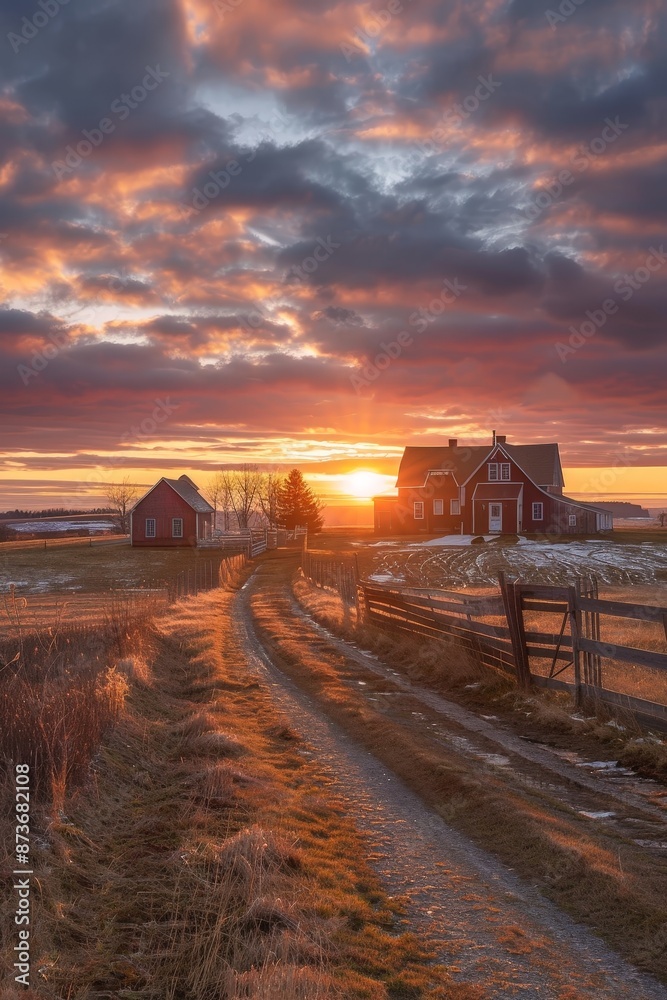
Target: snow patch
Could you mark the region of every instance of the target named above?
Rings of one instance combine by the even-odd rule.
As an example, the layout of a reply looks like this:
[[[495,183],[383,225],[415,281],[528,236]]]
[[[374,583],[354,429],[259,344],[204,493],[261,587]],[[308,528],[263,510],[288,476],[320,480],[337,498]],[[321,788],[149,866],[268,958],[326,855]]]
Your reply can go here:
[[[448,535],[428,541],[410,544],[409,548],[424,548],[450,546],[458,547],[465,546],[470,546],[474,538],[483,537],[486,542],[494,540],[498,536],[492,535],[481,536],[477,535],[465,535],[455,534],[453,535]]]

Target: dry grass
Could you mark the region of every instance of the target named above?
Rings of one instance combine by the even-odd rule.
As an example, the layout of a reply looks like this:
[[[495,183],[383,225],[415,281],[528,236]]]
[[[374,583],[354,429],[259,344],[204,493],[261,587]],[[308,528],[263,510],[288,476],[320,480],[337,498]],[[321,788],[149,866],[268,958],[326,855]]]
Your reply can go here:
[[[643,732],[632,713],[599,701],[588,701],[585,720],[576,713],[571,694],[541,689],[529,695],[520,692],[512,681],[481,666],[455,644],[395,634],[368,625],[355,626],[356,618],[335,593],[317,588],[297,574],[293,584],[295,595],[304,609],[332,631],[370,650],[410,678],[469,706],[502,715],[526,736],[566,748],[588,750],[596,757],[608,752],[644,777],[664,780],[667,769],[667,741]],[[605,687],[648,700],[660,699],[667,675],[625,663],[615,663],[607,659],[603,661]],[[531,627],[541,627],[551,632],[555,615],[531,613]],[[552,662],[531,657],[531,667],[535,673],[548,673]],[[627,590],[615,593],[615,600],[632,600]],[[642,601],[651,594],[640,594]]]
[[[4,761],[29,764],[34,793],[42,797],[50,796],[56,808],[61,808],[66,790],[84,778],[90,761],[102,738],[116,722],[125,701],[128,683],[113,667],[101,673],[94,667],[89,670],[84,669],[35,682],[26,681],[16,673],[0,686],[0,717],[3,722],[0,738],[0,755]]]
[[[337,655],[327,656],[319,641],[310,643],[305,632],[286,620],[278,571],[272,573],[252,600],[264,641],[271,649],[271,656],[320,704],[320,708],[383,761],[454,826],[499,857],[577,919],[588,924],[631,961],[667,981],[667,958],[661,933],[667,919],[664,901],[667,888],[664,866],[648,863],[645,852],[622,839],[587,826],[547,796],[509,787],[504,779],[480,771],[475,762],[434,745],[426,727],[412,718],[414,708],[434,719],[424,705],[402,697],[383,702],[379,713],[363,694],[379,689],[377,676],[356,666],[350,673]],[[504,703],[518,713],[529,704],[513,690],[480,686],[473,693],[479,704],[499,715],[499,706]],[[567,712],[555,700],[530,699],[530,707],[540,706],[541,718],[529,720],[533,729],[548,739],[548,727],[566,725]],[[385,636],[384,658],[400,670],[405,650]],[[445,672],[444,681],[433,684],[451,697],[461,682],[451,683]],[[310,592],[309,611],[322,607],[322,592]],[[642,752],[649,758],[653,745],[634,743],[635,760]],[[592,722],[610,741],[624,734]],[[348,675],[365,681],[363,692],[348,680]],[[335,617],[330,606],[326,622],[331,626]],[[605,737],[600,735],[598,751]],[[413,655],[419,646],[412,644]]]
[[[486,690],[507,690],[510,686],[507,681],[482,666],[477,659],[453,640],[430,641],[421,637],[416,642],[414,637],[389,632],[363,622],[358,623],[355,609],[349,609],[333,591],[317,588],[298,574],[293,585],[295,595],[300,604],[322,624],[333,632],[354,642],[388,660],[413,680],[428,684],[439,690],[455,690],[473,682]]]
[[[88,788],[66,802],[65,815],[37,824],[35,856],[39,880],[34,911],[33,989],[39,997],[119,996],[147,1000],[274,1000],[312,1000],[471,997],[465,987],[454,989],[418,941],[393,929],[397,907],[386,898],[364,859],[366,845],[329,794],[316,765],[298,753],[299,741],[257,682],[249,678],[228,611],[230,595],[219,591],[175,606],[150,648],[141,652],[153,682],[131,686],[123,716],[96,754]],[[0,944],[11,951],[9,902],[0,906]],[[14,1000],[9,978],[0,984]]]
[[[17,763],[30,765],[31,787],[38,799],[49,801],[56,811],[61,810],[68,790],[86,777],[88,765],[100,742],[119,719],[127,695],[129,682],[149,684],[149,671],[141,652],[147,642],[150,629],[147,621],[132,616],[119,604],[98,629],[69,628],[57,622],[51,628],[26,634],[21,628],[20,601],[11,594],[11,605],[15,627],[11,638],[6,638],[0,647],[0,761],[5,768]]]

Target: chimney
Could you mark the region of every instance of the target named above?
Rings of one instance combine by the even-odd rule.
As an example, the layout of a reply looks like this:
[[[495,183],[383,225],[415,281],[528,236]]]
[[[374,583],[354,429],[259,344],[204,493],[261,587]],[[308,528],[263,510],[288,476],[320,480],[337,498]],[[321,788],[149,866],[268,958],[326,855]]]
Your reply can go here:
[[[496,432],[494,429],[492,432],[492,443],[495,447],[496,441]]]
[[[457,447],[458,443],[457,439],[454,439],[450,438],[448,443],[448,447],[453,449]]]
[[[505,435],[497,435],[496,439],[496,443],[501,445],[505,444],[507,439]]]

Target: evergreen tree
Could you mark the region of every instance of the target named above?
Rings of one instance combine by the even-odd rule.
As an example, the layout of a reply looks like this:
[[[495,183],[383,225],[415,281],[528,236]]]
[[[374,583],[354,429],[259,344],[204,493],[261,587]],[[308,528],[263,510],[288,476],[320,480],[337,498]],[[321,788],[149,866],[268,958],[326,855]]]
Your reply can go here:
[[[277,520],[280,525],[292,530],[299,525],[305,525],[310,533],[316,533],[321,531],[324,522],[322,516],[323,504],[313,493],[311,489],[305,482],[301,473],[298,469],[292,469],[283,481],[279,485],[277,493]]]

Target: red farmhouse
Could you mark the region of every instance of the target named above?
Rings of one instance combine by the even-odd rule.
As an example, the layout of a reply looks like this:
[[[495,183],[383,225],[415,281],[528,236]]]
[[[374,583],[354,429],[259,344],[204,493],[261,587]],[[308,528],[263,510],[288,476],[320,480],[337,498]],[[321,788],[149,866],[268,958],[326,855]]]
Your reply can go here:
[[[491,446],[460,447],[456,439],[450,439],[447,447],[407,447],[400,464],[397,482],[398,497],[375,497],[375,532],[381,534],[411,534],[420,532],[446,534],[532,533],[549,535],[594,533],[613,529],[612,515],[589,504],[573,500],[563,495],[564,480],[557,444],[512,445],[494,432]]]
[[[213,508],[200,494],[197,486],[184,474],[177,480],[163,478],[137,502],[131,513],[131,545],[136,546],[195,546],[202,539],[210,537],[212,529]]]

